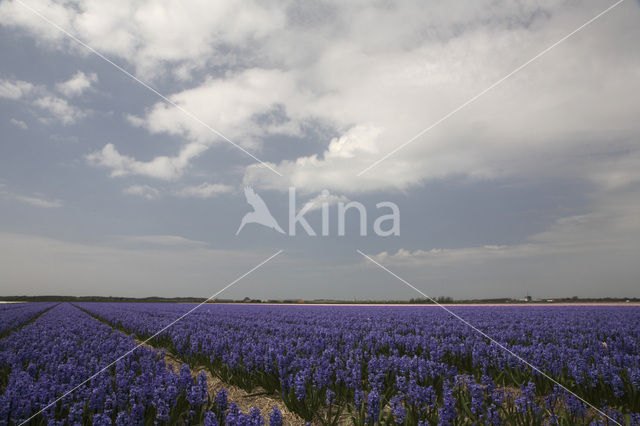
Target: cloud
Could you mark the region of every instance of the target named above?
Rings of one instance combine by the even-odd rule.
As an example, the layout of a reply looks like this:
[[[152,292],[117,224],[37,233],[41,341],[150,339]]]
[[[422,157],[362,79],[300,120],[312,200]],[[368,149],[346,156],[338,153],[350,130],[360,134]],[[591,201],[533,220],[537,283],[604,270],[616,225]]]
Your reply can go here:
[[[123,193],[129,195],[141,196],[147,199],[154,199],[160,196],[160,192],[158,189],[148,185],[132,185],[123,189]]]
[[[640,251],[640,221],[637,212],[640,207],[637,188],[629,191],[611,191],[598,194],[591,207],[591,212],[584,214],[564,217],[557,220],[546,230],[530,236],[521,243],[509,245],[486,245],[474,247],[421,249],[414,250],[400,249],[393,253],[384,251],[372,256],[384,265],[419,267],[465,267],[471,265],[485,264],[494,265],[502,261],[523,260],[529,262],[541,259],[553,259],[557,264],[575,255],[596,255],[596,260],[591,267],[595,269],[600,268],[607,258],[619,256],[626,257]]]
[[[70,104],[64,99],[53,96],[46,96],[37,99],[32,103],[36,106],[46,111],[55,119],[59,121],[64,125],[70,125],[87,116],[86,112]],[[44,121],[49,121],[45,117]]]
[[[572,19],[561,9],[548,11],[549,19],[537,19],[536,25],[526,28],[517,25],[511,29],[481,25],[444,41],[428,38],[416,46],[403,49],[365,49],[366,41],[358,45],[335,42],[319,53],[313,69],[326,89],[307,104],[291,106],[285,101],[287,110],[319,117],[332,124],[342,136],[330,141],[324,152],[271,163],[288,178],[284,183],[252,165],[246,171],[244,183],[281,190],[291,185],[313,192],[326,188],[346,192],[406,189],[429,181],[452,177],[486,179],[501,176],[553,174],[584,178],[592,163],[588,156],[575,157],[575,152],[588,150],[595,154],[616,151],[624,157],[623,144],[640,134],[640,126],[631,117],[631,111],[640,109],[640,101],[625,94],[629,89],[640,90],[640,84],[635,76],[640,56],[631,46],[631,39],[640,39],[640,34],[622,10],[584,31],[580,36],[558,47],[483,97],[391,156],[361,176],[357,174],[462,104],[582,22],[585,9]],[[640,18],[639,7],[629,4],[626,13]],[[634,35],[620,40],[616,35],[630,30]]]
[[[79,95],[83,93],[86,89],[90,88],[92,84],[98,81],[97,74],[93,73],[86,74],[82,71],[78,71],[68,80],[64,82],[56,84],[56,89],[67,97],[71,97]]]
[[[637,293],[637,277],[640,272],[637,261],[640,251],[640,221],[636,215],[640,205],[637,192],[600,200],[597,207],[590,213],[562,218],[544,231],[531,236],[520,243],[505,245],[489,245],[441,249],[400,249],[393,253],[382,252],[372,257],[430,295],[447,295],[459,298],[523,297],[528,291],[536,297],[569,297],[575,295],[598,297],[626,297]],[[362,265],[373,271],[384,272],[367,259],[362,259]],[[625,201],[629,204],[622,208],[606,206],[611,202]],[[634,198],[632,202],[627,198],[630,194]]]
[[[481,180],[497,177],[528,176],[552,174],[581,179],[593,164],[587,155],[575,159],[575,151],[588,151],[596,156],[609,151],[627,155],[620,147],[640,134],[640,128],[630,114],[640,107],[639,100],[624,94],[629,88],[640,89],[636,74],[640,56],[631,46],[640,36],[630,16],[640,17],[637,4],[626,5],[556,48],[487,94],[361,176],[357,174],[446,115],[585,21],[596,11],[595,3],[583,4],[579,9],[566,5],[526,5],[520,13],[507,7],[501,12],[488,5],[487,15],[473,7],[464,12],[447,4],[447,9],[417,14],[430,17],[429,30],[423,39],[416,36],[419,26],[412,26],[417,18],[408,16],[416,5],[406,4],[391,12],[369,11],[382,26],[371,40],[363,40],[366,19],[354,15],[350,31],[339,40],[332,39],[315,52],[316,58],[299,73],[290,72],[300,80],[299,88],[323,87],[303,104],[295,97],[283,101],[287,111],[295,111],[298,116],[321,117],[342,135],[330,141],[323,152],[269,164],[287,176],[286,181],[269,175],[254,165],[248,167],[244,183],[265,188],[283,189],[292,185],[313,192],[325,188],[346,192],[406,189],[430,181],[453,177]],[[402,19],[409,19],[401,24],[407,31],[385,27]],[[621,39],[617,36],[628,31],[634,34]],[[378,133],[368,133],[362,129],[378,129]],[[376,47],[373,38],[383,43]]]
[[[137,175],[155,178],[165,180],[174,180],[180,177],[188,166],[191,159],[196,157],[208,148],[204,144],[194,143],[188,144],[183,147],[177,156],[158,156],[147,162],[135,160],[133,157],[121,154],[116,149],[113,144],[109,143],[104,146],[102,150],[91,153],[86,156],[88,163],[92,165],[104,167],[111,170],[110,177],[116,177],[130,175]]]
[[[108,7],[102,2],[94,0],[84,0],[74,4],[41,0],[29,4],[37,11],[89,45],[105,54],[123,58],[135,66],[137,73],[150,77],[163,75],[165,71],[175,68],[174,73],[183,76],[223,57],[235,56],[228,53],[230,48],[242,48],[279,30],[285,23],[285,14],[278,5],[255,1],[246,2],[242,5],[230,0],[210,2],[200,0],[186,4],[178,0],[171,0],[161,3],[146,1],[135,3],[117,0]],[[0,24],[21,28],[56,48],[67,48],[65,36],[15,1],[9,0],[0,4]]]
[[[34,85],[28,82],[19,80],[14,80],[0,79],[0,98],[6,98],[16,100],[20,99],[24,97],[33,91]]]
[[[616,190],[627,189],[633,185],[640,183],[640,151],[629,146],[626,155],[622,156],[608,156],[608,158],[604,158],[594,164],[589,173],[591,180],[604,190]]]
[[[267,114],[277,108],[283,96],[296,96],[291,77],[286,72],[254,68],[223,78],[210,78],[199,86],[170,95],[170,100],[199,119],[197,120],[178,108],[163,102],[156,103],[143,117],[129,116],[128,121],[137,126],[143,126],[152,133],[167,133],[195,142],[208,145],[219,142],[226,143],[221,136],[202,124],[199,120],[217,130],[221,130],[224,135],[235,143],[246,148],[258,148],[261,144],[260,140],[268,134],[298,134],[299,130],[286,116],[276,123],[261,120],[261,115]]]
[[[284,92],[295,97],[295,92],[288,74],[279,71],[259,69],[249,69],[229,78],[210,78],[203,85],[174,94],[169,97],[180,108],[159,101],[142,117],[127,114],[126,119],[132,125],[145,128],[152,134],[165,133],[179,137],[188,141],[176,157],[160,156],[149,162],[143,162],[130,157],[121,156],[112,144],[105,146],[102,152],[91,154],[92,164],[98,164],[112,169],[112,176],[127,174],[138,174],[161,179],[175,179],[180,177],[191,161],[206,151],[215,143],[228,143],[225,138],[242,147],[255,150],[261,146],[261,140],[269,134],[292,135],[300,133],[300,128],[277,106]],[[280,114],[279,120],[266,120],[264,116],[276,111]],[[216,129],[224,129],[223,137],[201,123]]]
[[[320,194],[312,198],[305,202],[305,205],[311,204],[312,206],[307,210],[309,211],[318,210],[322,208],[323,204],[330,206],[335,205],[341,202],[344,203],[348,203],[349,199],[343,195],[338,195],[330,193],[328,190],[323,190]]]
[[[41,198],[37,196],[14,195],[13,199],[33,206],[45,208],[57,208],[62,206],[62,202],[59,200],[49,200]]]
[[[2,79],[0,82],[0,97],[23,102],[28,105],[45,111],[49,115],[44,117],[39,116],[40,121],[44,123],[49,123],[55,120],[66,126],[74,123],[88,115],[88,110],[83,110],[71,104],[66,100],[51,93],[45,86],[32,84],[32,83],[20,80],[12,80]]]
[[[128,121],[132,126],[137,127],[143,127],[145,124],[145,120],[135,115],[131,114],[126,114],[125,117],[126,121]]]
[[[113,240],[116,246],[131,247],[148,247],[171,248],[200,248],[208,246],[205,242],[188,239],[181,236],[169,235],[131,235],[129,236],[115,236]]]
[[[51,238],[12,233],[0,233],[0,256],[3,260],[3,266],[0,270],[0,281],[7,283],[3,288],[4,294],[64,294],[87,295],[91,294],[133,296],[153,295],[174,297],[181,296],[208,297],[271,254],[259,250],[253,251],[221,250],[208,248],[205,244],[179,236],[151,235],[114,236],[103,242],[91,244],[74,242]],[[257,287],[248,280],[238,284],[223,295],[239,297],[248,291],[254,291]]]
[[[328,188],[331,204],[363,192],[396,193],[432,183],[470,180],[527,181],[546,178],[588,186],[590,204],[582,215],[567,217],[545,231],[517,243],[484,240],[476,246],[435,249],[402,241],[407,250],[386,256],[403,262],[464,268],[469,263],[490,265],[495,271],[505,264],[556,255],[564,261],[584,249],[608,259],[621,256],[623,247],[637,250],[637,202],[640,162],[638,109],[639,69],[640,12],[637,2],[625,2],[362,176],[357,173],[417,134],[607,7],[595,0],[576,2],[517,2],[482,0],[475,2],[375,2],[291,3],[215,1],[101,2],[94,0],[63,2],[32,0],[29,5],[137,75],[150,81],[175,102],[282,172],[284,179],[254,165],[235,169],[220,182],[231,182],[240,170],[245,184],[283,191],[294,185],[303,201]],[[212,147],[227,146],[221,137],[172,106],[144,97],[149,103],[125,116],[131,124],[151,134],[175,140],[177,148],[166,152],[163,144],[128,146],[126,137],[87,151],[86,161],[113,177],[126,176],[123,193],[142,197],[207,197],[226,192],[225,184],[186,185],[216,174],[204,168],[217,166],[196,159]],[[69,82],[49,87],[11,79],[0,81],[0,96],[20,101],[34,112],[44,111],[60,122],[78,122],[72,96],[92,81],[92,74],[75,74]],[[81,59],[91,55],[15,1],[0,1],[0,23],[10,32],[34,37],[36,47],[64,53],[64,58]],[[408,204],[419,208],[432,200],[407,199]],[[137,265],[130,270],[134,275],[146,272]],[[90,267],[74,265],[92,277]],[[490,197],[479,202],[488,207],[494,200]],[[547,272],[546,264],[530,276]],[[165,181],[147,186],[148,178]],[[130,182],[131,177],[143,177],[144,182]]]
[[[61,200],[55,199],[52,200],[44,197],[42,194],[36,193],[31,195],[27,195],[13,192],[8,190],[6,184],[0,184],[0,198],[7,200],[12,200],[16,201],[36,207],[43,208],[60,208],[63,204]]]
[[[341,136],[332,139],[323,154],[300,157],[293,161],[287,160],[271,165],[282,173],[286,178],[274,178],[265,173],[265,168],[260,165],[252,165],[247,168],[243,180],[246,185],[255,185],[265,189],[273,189],[286,190],[289,186],[293,186],[306,193],[317,192],[329,188],[354,192],[353,186],[355,173],[353,165],[360,163],[362,158],[371,156],[371,154],[377,152],[376,144],[384,129],[370,125],[359,125],[351,128]]]
[[[184,186],[177,189],[168,191],[167,194],[183,198],[201,198],[203,199],[215,197],[221,194],[229,193],[233,192],[233,187],[225,184],[214,184],[205,182],[199,185],[188,186]],[[161,197],[161,192],[158,188],[148,185],[140,185],[136,184],[127,187],[123,189],[123,193],[129,195],[141,196],[147,199],[155,199]]]
[[[580,179],[594,163],[586,155],[575,161],[575,150],[591,149],[593,153],[618,152],[621,141],[633,140],[640,131],[632,113],[640,108],[639,99],[628,94],[638,92],[637,66],[640,10],[636,3],[624,3],[459,112],[361,176],[360,172],[600,12],[603,5],[596,1],[573,3],[514,3],[485,1],[470,5],[407,2],[389,9],[376,3],[356,6],[344,3],[313,7],[252,2],[239,6],[232,2],[182,4],[176,1],[127,3],[108,8],[94,0],[83,0],[78,7],[42,0],[37,6],[41,12],[104,53],[121,56],[145,76],[163,75],[168,69],[181,79],[180,90],[169,95],[172,100],[244,147],[258,150],[271,135],[286,135],[306,147],[305,123],[320,123],[338,137],[320,141],[321,148],[293,159],[272,160],[271,164],[286,176],[284,180],[252,165],[245,170],[245,184],[283,190],[292,185],[311,194],[325,188],[346,193],[405,189],[430,181],[453,177],[476,179],[553,173]],[[182,151],[195,152],[191,155],[174,154],[145,161],[131,157],[120,159],[132,167],[111,169],[111,175],[136,174],[173,180],[182,175],[192,160],[223,139],[173,106],[158,102],[141,115],[129,120],[154,134],[165,133],[185,140]],[[0,23],[21,28],[58,48],[65,43],[15,2],[7,0],[0,5]],[[276,110],[284,112],[282,121],[263,120]]]
[[[196,186],[187,186],[180,189],[175,192],[175,195],[182,197],[211,198],[221,194],[233,192],[233,187],[228,185],[220,184],[203,183]]]
[[[479,263],[502,259],[511,259],[530,256],[543,253],[539,247],[525,244],[521,245],[510,246],[502,245],[491,245],[453,249],[408,250],[404,249],[399,249],[393,254],[384,251],[372,257],[384,265],[424,267],[429,266],[459,265]]]
[[[11,118],[10,121],[10,123],[17,127],[22,128],[20,129],[27,130],[28,128],[28,126],[24,121],[13,118]]]

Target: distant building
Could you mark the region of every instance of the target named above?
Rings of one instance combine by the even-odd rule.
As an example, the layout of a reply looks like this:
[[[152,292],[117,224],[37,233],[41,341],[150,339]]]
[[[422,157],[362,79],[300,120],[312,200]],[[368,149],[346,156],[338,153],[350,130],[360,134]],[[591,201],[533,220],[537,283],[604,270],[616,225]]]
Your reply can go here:
[[[532,301],[532,297],[530,296],[528,292],[527,292],[526,296],[524,298],[520,299],[519,300],[523,302],[530,302]]]

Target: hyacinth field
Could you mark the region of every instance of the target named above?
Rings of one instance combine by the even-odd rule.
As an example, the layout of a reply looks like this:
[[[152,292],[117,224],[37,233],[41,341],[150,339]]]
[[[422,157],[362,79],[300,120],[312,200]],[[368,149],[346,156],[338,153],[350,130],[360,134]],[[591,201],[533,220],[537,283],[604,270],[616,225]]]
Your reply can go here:
[[[136,346],[136,340],[146,339],[195,306],[187,304],[99,303],[0,305],[0,369],[1,373],[0,424],[19,424],[29,419],[30,424],[229,424],[233,425],[328,424],[478,425],[487,424],[537,425],[556,424],[640,424],[640,306],[451,306],[454,312],[591,404],[586,404],[437,306],[348,306],[204,305],[119,361],[53,405],[46,406]],[[285,420],[277,408],[261,411],[254,407],[243,412],[225,391],[211,392],[204,372],[193,373],[199,369],[230,386],[252,395],[268,395],[278,398],[295,417]],[[167,353],[184,363],[179,369],[166,362]]]

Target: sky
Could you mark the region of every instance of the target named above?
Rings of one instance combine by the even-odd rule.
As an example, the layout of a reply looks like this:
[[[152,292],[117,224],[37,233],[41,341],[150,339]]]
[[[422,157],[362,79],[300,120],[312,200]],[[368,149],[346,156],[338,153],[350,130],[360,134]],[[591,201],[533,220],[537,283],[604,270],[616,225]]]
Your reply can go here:
[[[640,297],[640,25],[640,1],[626,0],[592,21],[614,1],[349,1],[97,1],[1,0],[0,5],[0,241],[0,296],[34,294],[209,297],[278,252],[283,251],[218,295],[230,298],[408,299],[421,296],[370,260],[374,260],[432,297],[474,298],[521,297]],[[254,188],[285,233],[251,222],[235,235],[243,216],[253,210],[245,197],[245,187]],[[376,205],[392,202],[398,207],[398,235],[375,235],[374,221],[390,211]],[[316,202],[304,216],[318,235],[310,237],[298,223],[295,236],[290,234],[290,202],[296,214],[308,202]],[[360,202],[366,212],[366,236],[362,236],[356,209],[346,211],[345,235],[339,235],[340,203]],[[329,223],[328,236],[320,235],[323,221]]]

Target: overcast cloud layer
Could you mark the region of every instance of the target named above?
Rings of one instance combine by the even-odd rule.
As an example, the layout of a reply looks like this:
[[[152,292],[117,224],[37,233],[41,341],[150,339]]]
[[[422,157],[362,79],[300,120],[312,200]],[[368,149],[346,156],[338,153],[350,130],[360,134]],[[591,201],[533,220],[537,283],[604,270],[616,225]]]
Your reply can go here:
[[[280,248],[285,253],[228,292],[227,297],[404,298],[416,297],[355,252],[358,248],[407,278],[429,295],[461,298],[520,297],[527,291],[536,297],[589,296],[639,296],[640,186],[640,2],[624,2],[371,169],[371,165],[614,3],[601,1],[351,2],[64,1],[0,1],[0,105],[0,280],[3,294],[68,294],[208,296]],[[253,224],[234,236],[242,216],[249,211],[242,189],[251,185],[262,195],[280,224],[287,224],[288,187],[296,186],[297,206],[316,199],[330,201],[330,225],[335,231],[338,202],[360,201],[368,207],[370,229],[380,201],[393,200],[401,209],[401,236],[360,238],[355,214],[349,217],[346,238],[287,237]],[[45,21],[53,22],[157,90],[167,102]],[[308,215],[311,225],[320,230],[322,210],[315,206]],[[271,170],[237,147],[267,163]]]

